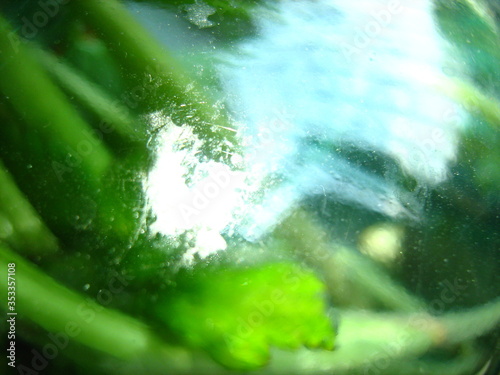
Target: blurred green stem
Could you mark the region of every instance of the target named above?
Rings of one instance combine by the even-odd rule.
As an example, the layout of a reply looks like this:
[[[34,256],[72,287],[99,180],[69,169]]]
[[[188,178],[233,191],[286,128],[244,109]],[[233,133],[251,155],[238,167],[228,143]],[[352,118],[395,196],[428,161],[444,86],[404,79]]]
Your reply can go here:
[[[35,51],[38,58],[47,71],[49,71],[63,88],[79,99],[83,104],[111,126],[111,130],[116,132],[126,139],[133,140],[138,140],[142,139],[144,144],[144,134],[140,134],[137,125],[137,120],[127,107],[112,98],[97,85],[87,80],[74,69],[60,60],[50,53],[39,49]]]
[[[118,61],[127,68],[126,78],[135,78],[136,87],[131,90],[145,91],[163,85],[167,86],[168,99],[173,100],[176,106],[172,114],[179,111],[184,115],[177,125],[190,124],[201,138],[208,141],[204,151],[209,154],[214,153],[224,154],[230,153],[237,144],[235,131],[224,110],[220,110],[209,95],[200,88],[197,82],[187,75],[183,66],[161,45],[150,35],[125,8],[122,3],[116,0],[101,1],[97,0],[77,0],[74,4],[77,8],[86,18],[109,46],[110,51],[116,55]],[[220,143],[225,150],[221,153],[214,147],[214,142]],[[165,103],[160,95],[161,102],[152,107],[160,105],[159,109],[164,109]],[[145,82],[146,76],[150,81],[150,87],[146,87]]]
[[[15,312],[31,320],[50,332],[62,333],[87,346],[119,358],[128,359],[142,355],[153,347],[156,343],[150,331],[141,323],[118,312],[106,308],[73,292],[59,284],[22,258],[0,243],[0,291],[3,297],[7,295],[7,272],[9,264],[15,263],[16,299]],[[112,295],[111,287],[107,292]],[[6,300],[2,304],[5,309]],[[119,285],[117,281],[114,286]]]
[[[37,255],[53,253],[58,250],[57,240],[54,236],[44,224],[34,209],[24,195],[18,188],[14,180],[0,160],[0,240],[4,240],[23,253],[31,255]]]
[[[411,294],[393,280],[377,265],[362,255],[352,250],[339,245],[333,246],[320,226],[315,223],[311,215],[303,211],[298,211],[288,217],[275,232],[277,236],[282,236],[296,254],[322,273],[335,303],[341,305],[348,306],[354,301],[359,301],[362,305],[352,307],[375,308],[382,306],[392,311],[412,312],[426,310],[425,303]],[[352,297],[356,294],[357,298]]]
[[[473,0],[464,0],[464,2],[470,9],[474,11],[479,18],[482,19],[485,24],[489,26],[492,32],[496,32],[496,25],[495,21],[494,16],[485,3],[481,1]],[[459,5],[461,1],[454,0],[455,4],[450,1],[451,6],[457,6],[457,2]]]
[[[314,374],[320,368],[324,371],[334,371],[339,374],[367,373],[383,360],[390,364],[401,359],[418,356],[435,347],[464,342],[485,334],[496,327],[500,319],[500,300],[475,308],[465,312],[448,314],[441,317],[434,317],[423,313],[411,314],[378,314],[370,312],[340,312],[341,323],[338,338],[338,349],[333,352],[301,350],[290,352],[276,352],[271,363],[262,373]],[[67,332],[70,325],[75,340],[89,347],[121,359],[137,361],[143,371],[150,373],[164,373],[165,368],[150,368],[163,362],[166,357],[172,360],[170,370],[174,373],[188,373],[200,370],[199,364],[193,362],[191,356],[180,350],[174,358],[171,351],[158,341],[145,325],[118,312],[106,308],[69,290],[44,274],[5,246],[0,244],[0,279],[6,280],[9,263],[15,263],[16,295],[16,312],[28,318],[50,332],[61,333]],[[7,283],[1,282],[0,293],[7,295]],[[201,363],[212,366],[210,361],[203,359]]]
[[[496,129],[500,129],[500,102],[492,96],[489,96],[471,84],[459,79],[452,79],[450,78],[438,87],[438,89],[462,105],[471,113],[480,113],[489,125]]]
[[[482,306],[476,307],[464,312],[449,313],[440,319],[447,333],[446,338],[446,343],[453,344],[473,339],[495,328],[499,328],[500,318],[500,298]]]
[[[4,18],[0,14],[0,47],[2,64],[2,77],[0,81],[0,91],[6,100],[17,112],[29,126],[31,132],[42,134],[59,145],[59,152],[63,158],[69,148],[78,152],[83,142],[93,145],[89,153],[82,160],[80,167],[90,182],[97,183],[109,168],[112,162],[112,158],[108,151],[99,139],[93,135],[90,128],[68,101],[64,94],[51,80],[43,69],[37,62],[28,46],[18,37]]]
[[[77,342],[104,355],[100,365],[113,364],[114,372],[120,374],[157,372],[163,374],[186,374],[200,373],[221,374],[226,372],[216,363],[200,353],[192,353],[185,349],[168,345],[157,337],[145,324],[122,313],[108,308],[68,289],[39,270],[35,266],[12,251],[0,241],[0,295],[7,296],[9,270],[14,262],[15,274],[11,276],[15,278],[15,310],[8,309],[7,300],[2,297],[0,310],[17,313],[18,324],[22,324],[23,319],[28,319],[59,338],[64,335],[72,341]],[[121,275],[115,275],[107,290],[100,290],[101,295],[107,294],[112,300],[114,293],[119,293],[118,289],[127,287],[127,281]],[[66,354],[73,356],[76,361],[84,361],[86,357],[82,356],[71,347]],[[53,338],[31,337],[38,345],[48,342],[53,344]],[[121,366],[123,371],[116,370]],[[65,346],[58,348],[64,350]]]
[[[372,374],[420,374],[419,369],[429,369],[425,374],[454,375],[463,375],[471,373],[485,353],[476,352],[466,345],[454,360],[447,357],[442,361],[436,360],[429,362],[414,359],[435,348],[446,347],[451,344],[464,344],[475,338],[486,334],[497,327],[500,321],[500,299],[488,304],[460,313],[450,313],[437,318],[426,314],[387,314],[364,311],[338,311],[341,319],[337,341],[338,348],[332,352],[301,349],[292,353],[281,351],[276,352],[268,368],[257,374],[280,374],[285,373],[290,375],[327,374],[333,373],[337,375]]]

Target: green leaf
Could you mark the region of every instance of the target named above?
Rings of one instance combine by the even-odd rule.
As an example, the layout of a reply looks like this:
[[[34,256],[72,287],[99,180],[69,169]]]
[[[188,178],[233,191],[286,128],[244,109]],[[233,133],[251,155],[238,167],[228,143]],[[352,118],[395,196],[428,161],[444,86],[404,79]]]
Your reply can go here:
[[[276,263],[263,266],[243,269],[237,267],[224,269],[210,267],[193,271],[184,271],[179,277],[175,292],[160,300],[156,311],[172,332],[188,345],[208,351],[212,357],[225,366],[240,369],[252,369],[265,365],[270,357],[269,348],[273,346],[285,349],[296,349],[302,345],[313,348],[333,349],[334,339],[334,330],[328,317],[323,299],[324,286],[312,272],[290,263]]]

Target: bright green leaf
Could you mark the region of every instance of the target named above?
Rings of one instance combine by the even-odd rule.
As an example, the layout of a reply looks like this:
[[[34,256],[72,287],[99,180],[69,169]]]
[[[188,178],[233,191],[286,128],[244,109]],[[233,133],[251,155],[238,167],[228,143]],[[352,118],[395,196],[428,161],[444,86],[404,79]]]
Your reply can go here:
[[[333,350],[334,336],[332,325],[326,314],[326,309],[323,297],[324,286],[312,272],[290,263],[275,263],[264,266],[242,269],[235,268],[223,269],[210,268],[194,271],[186,271],[180,277],[175,294],[169,295],[158,304],[158,313],[171,330],[190,346],[205,349],[218,361],[226,366],[241,369],[252,369],[266,364],[270,356],[269,350],[271,346],[287,349],[295,349],[303,346]]]

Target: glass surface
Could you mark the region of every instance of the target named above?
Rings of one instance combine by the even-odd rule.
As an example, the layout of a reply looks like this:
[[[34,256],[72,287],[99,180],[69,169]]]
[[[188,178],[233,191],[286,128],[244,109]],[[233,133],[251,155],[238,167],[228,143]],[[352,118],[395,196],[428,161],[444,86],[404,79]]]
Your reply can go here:
[[[39,374],[267,374],[498,375],[500,159],[500,9],[495,0],[356,0],[257,0],[39,1],[3,1],[0,5],[0,281],[3,320],[0,330],[7,354],[0,373]]]

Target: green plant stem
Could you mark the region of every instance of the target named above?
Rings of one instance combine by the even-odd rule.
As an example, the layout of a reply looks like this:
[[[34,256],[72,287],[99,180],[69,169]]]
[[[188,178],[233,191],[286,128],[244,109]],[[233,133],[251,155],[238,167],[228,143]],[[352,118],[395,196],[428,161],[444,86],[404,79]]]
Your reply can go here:
[[[440,319],[447,333],[446,342],[452,344],[461,342],[473,339],[495,328],[499,328],[500,318],[500,298],[482,306],[476,307],[464,312],[449,313]]]
[[[49,332],[60,333],[69,332],[68,325],[73,327],[70,331],[76,331],[75,340],[89,347],[119,358],[128,359],[145,353],[156,343],[148,328],[141,323],[118,312],[103,307],[94,302],[79,295],[62,286],[6,247],[0,244],[0,290],[3,296],[7,295],[7,272],[9,263],[15,263],[16,297],[15,311],[21,316],[28,318]],[[5,309],[6,302],[1,303]]]
[[[462,105],[471,113],[480,113],[489,125],[495,129],[500,129],[500,103],[496,98],[487,95],[473,85],[463,80],[450,78],[440,85],[439,84],[438,89]]]
[[[176,107],[171,115],[178,111],[183,115],[178,125],[189,124],[194,127],[194,132],[207,142],[205,149],[206,154],[217,154],[232,153],[237,144],[235,130],[233,125],[224,111],[217,107],[211,98],[199,86],[196,81],[188,77],[183,66],[161,45],[150,35],[124,7],[121,2],[114,0],[103,1],[97,0],[78,0],[73,2],[80,14],[85,14],[86,18],[109,46],[110,51],[116,55],[117,59],[127,70],[126,74],[127,78],[134,77],[136,88],[146,89],[144,82],[146,75],[153,83],[150,87],[166,85],[167,89],[168,99],[174,101]],[[164,109],[165,103],[162,98],[158,109]],[[222,151],[216,149],[215,144],[221,145]]]
[[[35,52],[39,60],[45,68],[58,82],[61,86],[81,101],[86,107],[112,126],[112,131],[115,131],[124,138],[129,140],[136,141],[141,140],[145,143],[144,136],[135,125],[137,125],[137,120],[127,107],[113,99],[97,85],[91,82],[86,79],[74,69],[60,60],[50,53],[38,48]]]
[[[37,255],[55,253],[58,249],[57,239],[55,237],[44,224],[39,216],[24,195],[18,188],[14,180],[0,160],[0,240],[4,240],[17,249],[22,252],[29,255]]]
[[[83,158],[79,167],[83,171],[89,182],[97,183],[109,168],[112,162],[112,157],[102,142],[93,134],[90,128],[68,101],[64,94],[51,80],[42,67],[38,64],[29,47],[14,33],[6,20],[0,14],[0,46],[2,65],[2,77],[0,81],[0,91],[6,100],[17,112],[20,117],[28,124],[30,132],[37,133],[50,139],[59,146],[59,154],[63,157],[67,155],[67,149],[78,151],[83,141],[87,142],[92,145],[91,151]]]
[[[403,287],[399,285],[393,280],[374,262],[353,250],[338,245],[334,246],[328,241],[320,226],[316,224],[310,215],[302,211],[298,211],[287,218],[275,232],[277,236],[282,236],[296,254],[323,274],[327,285],[335,303],[339,305],[355,307],[370,308],[382,306],[393,311],[412,312],[425,310],[426,306],[424,302],[412,295]],[[361,305],[352,305],[353,302],[359,302]],[[301,228],[298,232],[296,228]]]
[[[292,352],[276,351],[269,366],[260,373],[316,374],[334,371],[338,374],[364,373],[382,361],[395,362],[405,358],[413,358],[424,353],[434,347],[467,341],[491,331],[498,325],[500,318],[500,300],[475,308],[465,312],[448,314],[441,317],[433,317],[423,314],[406,315],[348,311],[340,312],[341,320],[338,338],[338,349],[333,352],[313,351],[302,349]],[[172,353],[152,335],[148,328],[141,323],[118,312],[107,309],[65,288],[44,274],[5,246],[0,244],[0,279],[7,280],[8,263],[16,263],[16,312],[51,332],[65,332],[70,322],[81,330],[73,339],[94,349],[118,358],[135,361],[147,373],[163,373],[164,368],[150,368],[155,364],[159,366],[167,357],[172,359],[169,369],[174,373],[188,373],[200,368],[187,353],[179,351],[180,359],[170,358]],[[7,283],[1,282],[0,293],[7,295]]]
[[[8,246],[0,242],[0,295],[2,295],[0,309],[9,312],[6,298],[8,289],[8,270],[10,263],[15,263],[15,305],[16,319],[18,326],[26,319],[57,335],[65,334],[73,341],[84,345],[102,356],[96,366],[112,365],[113,369],[122,368],[117,374],[139,373],[180,374],[206,373],[220,375],[226,373],[220,366],[203,354],[168,345],[156,336],[145,324],[122,313],[105,307],[63,286],[45,274],[35,266],[8,248]],[[80,362],[86,360],[79,351],[74,351],[79,347],[68,347],[67,355]],[[52,340],[44,336],[30,339],[40,346],[47,342],[53,344]],[[113,293],[112,286],[108,291]]]
[[[451,313],[438,318],[423,314],[387,314],[353,311],[339,311],[341,317],[337,342],[338,349],[332,352],[313,351],[305,349],[301,349],[293,353],[276,351],[268,368],[257,374],[279,374],[286,373],[291,375],[326,374],[346,375],[361,374],[419,374],[415,371],[405,372],[410,368],[410,364],[430,369],[429,374],[465,375],[479,363],[482,354],[473,350],[455,359],[448,358],[442,362],[437,360],[431,363],[412,360],[434,348],[450,344],[467,342],[476,337],[486,334],[497,327],[500,321],[500,299],[489,304],[475,308],[459,314]]]
[[[493,13],[489,11],[487,4],[483,2],[475,0],[464,0],[464,2],[468,7],[470,9],[490,28],[491,32],[496,33],[497,29]],[[451,3],[452,5],[457,6],[456,3],[461,3],[457,0],[455,4]]]

